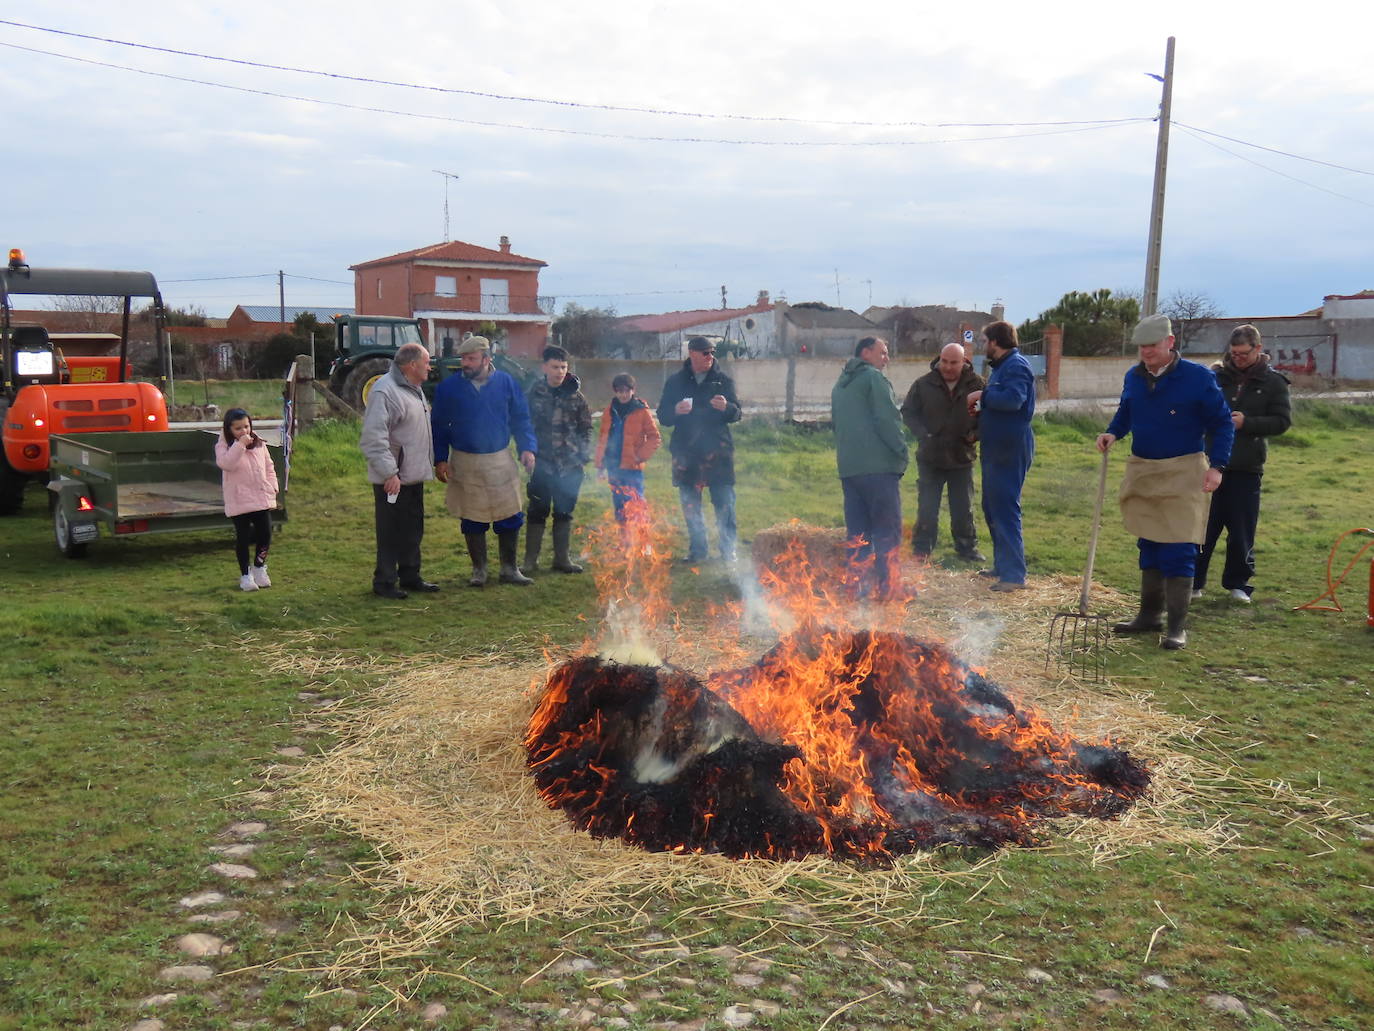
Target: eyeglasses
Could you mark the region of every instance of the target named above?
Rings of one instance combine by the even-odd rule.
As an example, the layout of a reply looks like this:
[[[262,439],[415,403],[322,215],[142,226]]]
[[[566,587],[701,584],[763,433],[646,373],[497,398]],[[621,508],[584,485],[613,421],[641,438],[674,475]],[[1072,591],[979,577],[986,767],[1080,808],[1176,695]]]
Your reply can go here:
[[[714,356],[717,352],[713,349],[712,350],[700,351],[694,353],[705,355],[703,356]]]

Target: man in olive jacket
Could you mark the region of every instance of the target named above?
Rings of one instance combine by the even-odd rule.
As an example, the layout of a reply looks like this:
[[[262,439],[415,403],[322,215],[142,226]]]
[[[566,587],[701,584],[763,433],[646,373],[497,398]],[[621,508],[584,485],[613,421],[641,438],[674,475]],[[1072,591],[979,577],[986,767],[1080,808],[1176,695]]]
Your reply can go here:
[[[851,563],[873,557],[871,580],[881,598],[890,597],[897,582],[897,552],[902,532],[900,480],[908,464],[908,451],[894,389],[883,373],[890,360],[887,341],[869,336],[858,342],[854,357],[847,362],[832,391],[832,415]]]
[[[949,495],[951,531],[958,557],[971,561],[986,561],[978,548],[973,512],[973,463],[976,457],[977,415],[968,411],[967,395],[984,387],[984,382],[974,371],[961,344],[949,342],[931,364],[931,372],[917,379],[910,387],[900,411],[904,421],[917,441],[918,512],[913,531],[913,552],[920,558],[928,558],[938,539],[941,501],[947,485]]]
[[[1287,377],[1269,367],[1269,357],[1262,349],[1261,335],[1254,325],[1238,325],[1231,333],[1227,354],[1212,370],[1232,412],[1231,417],[1235,432],[1233,449],[1220,487],[1213,493],[1205,539],[1193,573],[1193,598],[1200,598],[1206,583],[1210,559],[1223,529],[1228,535],[1221,584],[1235,602],[1249,605],[1255,568],[1253,552],[1259,514],[1262,476],[1267,454],[1267,437],[1285,433],[1291,425],[1291,407]]]

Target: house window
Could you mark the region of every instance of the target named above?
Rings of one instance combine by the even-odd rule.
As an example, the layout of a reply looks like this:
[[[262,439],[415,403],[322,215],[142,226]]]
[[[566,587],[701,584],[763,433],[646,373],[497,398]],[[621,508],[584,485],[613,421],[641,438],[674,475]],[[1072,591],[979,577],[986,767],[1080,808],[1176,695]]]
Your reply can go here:
[[[456,297],[457,293],[456,280],[456,276],[435,276],[435,295],[442,297]]]
[[[480,280],[481,303],[480,308],[481,313],[498,314],[508,314],[510,310],[509,303],[509,280],[484,279]]]

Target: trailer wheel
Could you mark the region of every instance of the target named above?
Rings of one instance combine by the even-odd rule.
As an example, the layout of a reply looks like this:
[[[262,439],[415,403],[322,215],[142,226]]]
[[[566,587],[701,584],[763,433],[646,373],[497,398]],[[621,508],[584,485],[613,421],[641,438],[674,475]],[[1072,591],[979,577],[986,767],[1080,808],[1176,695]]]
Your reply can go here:
[[[391,364],[390,360],[385,358],[372,358],[359,363],[349,374],[344,383],[342,397],[344,401],[354,408],[360,411],[365,408],[367,398],[375,381],[387,372]]]
[[[53,509],[53,521],[55,542],[59,551],[69,558],[73,559],[83,557],[87,550],[87,543],[76,543],[72,538],[70,523],[62,506],[59,502]]]
[[[22,507],[27,475],[12,468],[0,448],[0,516],[16,514]]]

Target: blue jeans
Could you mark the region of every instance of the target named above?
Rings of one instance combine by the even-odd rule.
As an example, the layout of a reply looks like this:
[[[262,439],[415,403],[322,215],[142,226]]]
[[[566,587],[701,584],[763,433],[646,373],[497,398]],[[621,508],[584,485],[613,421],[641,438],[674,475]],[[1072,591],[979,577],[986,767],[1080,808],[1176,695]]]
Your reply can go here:
[[[708,488],[716,516],[720,551],[723,558],[730,562],[735,558],[737,535],[734,486],[726,484],[719,485],[711,484]],[[689,537],[689,559],[698,560],[706,558],[709,552],[703,509],[702,488],[698,486],[680,486],[678,490]]]
[[[624,507],[632,497],[644,498],[644,475],[642,470],[616,468],[607,470],[608,483],[611,489],[615,518],[620,522],[625,522]]]
[[[865,560],[871,553],[874,557],[873,578],[881,589],[889,583],[889,564],[894,561],[902,534],[902,522],[900,485],[901,475],[894,473],[875,473],[841,477],[847,538],[850,542],[850,562]],[[853,543],[861,537],[863,544]]]

